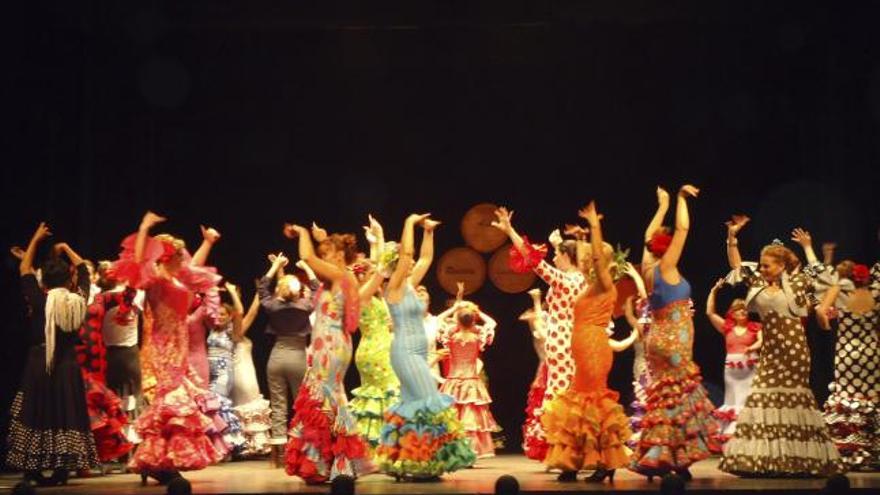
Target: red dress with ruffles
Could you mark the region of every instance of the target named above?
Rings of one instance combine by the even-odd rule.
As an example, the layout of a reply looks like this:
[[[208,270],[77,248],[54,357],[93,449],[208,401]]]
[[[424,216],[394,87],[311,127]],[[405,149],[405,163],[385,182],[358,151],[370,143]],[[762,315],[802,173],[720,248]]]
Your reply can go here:
[[[136,450],[129,466],[134,472],[202,469],[224,458],[229,450],[220,437],[225,425],[214,412],[219,406],[214,395],[194,384],[188,361],[188,335],[186,319],[194,293],[205,292],[216,286],[220,279],[213,269],[191,265],[188,253],[184,252],[184,263],[173,279],[162,276],[158,271],[157,262],[163,253],[162,241],[151,238],[147,239],[142,262],[136,262],[134,258],[135,234],[123,240],[120,258],[113,266],[113,275],[131,287],[145,290],[147,303],[152,314],[152,329],[145,338],[145,345],[151,349],[149,366],[154,371],[156,382],[154,398],[136,422],[136,430],[143,440]]]
[[[130,307],[135,293],[132,289],[127,291],[96,295],[93,303],[89,306],[86,320],[79,331],[80,344],[76,346],[77,358],[83,377],[86,394],[86,403],[92,432],[96,445],[99,461],[108,462],[123,456],[132,449],[133,445],[125,436],[124,429],[128,422],[127,414],[122,408],[121,400],[106,384],[106,349],[103,341],[102,326],[106,311],[113,306]]]

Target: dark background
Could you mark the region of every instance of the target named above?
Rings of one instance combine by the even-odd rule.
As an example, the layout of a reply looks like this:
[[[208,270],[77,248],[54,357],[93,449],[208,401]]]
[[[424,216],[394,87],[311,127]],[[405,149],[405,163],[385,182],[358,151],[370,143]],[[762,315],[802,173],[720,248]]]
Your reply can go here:
[[[7,127],[3,179],[3,246],[26,243],[40,219],[49,222],[55,234],[92,259],[114,258],[120,239],[135,230],[146,208],[170,217],[165,229],[197,246],[199,222],[215,226],[224,234],[210,261],[251,296],[253,279],[267,269],[266,252],[295,249],[279,235],[282,221],[320,222],[330,230],[360,233],[369,211],[379,216],[390,238],[397,238],[404,216],[413,211],[429,211],[445,222],[437,234],[437,255],[463,243],[458,222],[470,206],[487,200],[516,209],[515,226],[535,239],[576,218],[576,210],[594,198],[605,215],[605,237],[640,254],[642,233],[655,208],[655,185],[665,185],[672,194],[686,181],[703,189],[692,204],[692,229],[680,268],[693,284],[697,307],[695,357],[716,400],[721,401],[724,344],[702,315],[706,291],[726,270],[723,221],[737,211],[754,218],[739,240],[745,258],[754,258],[760,247],[777,237],[787,241],[795,225],[812,231],[817,251],[824,240],[838,241],[840,256],[867,263],[877,260],[880,111],[880,36],[870,3],[778,2],[415,1],[223,3],[192,0],[185,2],[17,2],[6,7],[4,92]],[[526,328],[515,319],[528,303],[526,295],[504,295],[488,283],[471,297],[499,320],[498,340],[485,354],[496,414],[513,449],[518,448],[526,392],[536,364]],[[19,379],[26,348],[16,266],[7,256],[2,274],[4,330],[0,403],[9,405]],[[815,392],[822,401],[831,377],[832,335],[810,328]],[[631,351],[618,356],[610,382],[627,405],[631,398]],[[260,320],[251,332],[257,368],[262,375],[269,345]],[[446,298],[432,273],[427,280],[437,312]],[[349,385],[358,383],[352,365]],[[618,338],[629,331],[621,321]]]

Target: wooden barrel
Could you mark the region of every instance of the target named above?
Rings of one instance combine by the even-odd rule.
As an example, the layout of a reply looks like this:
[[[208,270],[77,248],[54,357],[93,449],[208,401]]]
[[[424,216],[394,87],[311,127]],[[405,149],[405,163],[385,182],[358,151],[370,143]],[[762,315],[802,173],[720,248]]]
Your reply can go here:
[[[535,281],[536,275],[532,271],[522,274],[512,271],[509,266],[509,252],[512,244],[505,244],[494,253],[489,262],[489,278],[496,287],[503,292],[512,294],[523,292],[531,288]]]
[[[508,236],[503,232],[490,225],[496,218],[493,212],[499,207],[490,203],[482,203],[474,206],[464,214],[461,224],[461,232],[466,244],[481,253],[489,253],[495,250],[503,244],[508,241]]]
[[[441,287],[450,294],[455,295],[457,291],[457,282],[465,282],[465,295],[475,292],[484,284],[486,276],[486,265],[482,255],[469,247],[456,247],[444,253],[437,264],[436,275]]]

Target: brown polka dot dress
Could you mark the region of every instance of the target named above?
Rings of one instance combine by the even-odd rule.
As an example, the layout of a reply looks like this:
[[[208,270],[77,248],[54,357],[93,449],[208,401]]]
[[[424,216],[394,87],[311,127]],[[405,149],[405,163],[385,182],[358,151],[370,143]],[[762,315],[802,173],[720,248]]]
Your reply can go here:
[[[808,292],[812,290],[813,277],[804,272],[783,276],[782,287],[772,287],[749,266],[744,265],[736,278],[749,286],[748,303],[750,310],[759,312],[763,325],[764,339],[757,373],[751,391],[739,416],[734,436],[725,446],[720,469],[740,476],[785,477],[827,476],[846,470],[833,443],[809,385],[810,367],[810,354],[801,317],[807,314]]]

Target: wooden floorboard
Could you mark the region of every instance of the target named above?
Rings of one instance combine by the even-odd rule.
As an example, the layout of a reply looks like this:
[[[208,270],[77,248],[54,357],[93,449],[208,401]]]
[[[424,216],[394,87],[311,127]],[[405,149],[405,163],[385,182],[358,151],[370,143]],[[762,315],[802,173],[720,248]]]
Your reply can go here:
[[[588,484],[581,481],[574,483],[560,483],[555,480],[555,474],[545,472],[540,464],[519,455],[504,455],[491,459],[479,460],[477,467],[445,475],[440,482],[397,482],[381,473],[362,477],[357,481],[356,490],[358,494],[423,495],[493,494],[495,479],[504,474],[511,474],[518,479],[522,492],[533,494],[558,494],[566,492],[591,492],[614,491],[634,494],[658,492],[659,480],[648,483],[645,477],[626,471],[618,471],[614,483]],[[307,486],[298,478],[287,476],[282,469],[271,468],[267,460],[224,463],[200,471],[184,473],[193,484],[193,494],[257,494],[328,493],[328,486]],[[695,480],[688,484],[688,493],[734,492],[738,495],[765,493],[791,494],[815,492],[825,485],[825,481],[820,479],[744,479],[723,473],[717,469],[718,458],[698,462],[692,469]],[[146,487],[141,487],[139,477],[133,474],[116,474],[101,477],[85,478],[72,478],[66,487],[40,489],[39,493],[73,494],[80,493],[113,495],[133,493],[147,495],[165,493],[165,489],[152,483]],[[850,473],[849,477],[856,492],[880,494],[880,473]],[[0,476],[0,489],[4,494],[21,477],[11,474]]]

